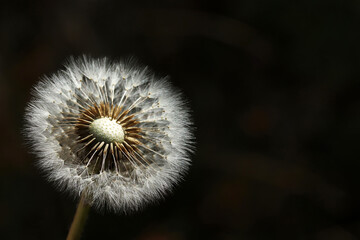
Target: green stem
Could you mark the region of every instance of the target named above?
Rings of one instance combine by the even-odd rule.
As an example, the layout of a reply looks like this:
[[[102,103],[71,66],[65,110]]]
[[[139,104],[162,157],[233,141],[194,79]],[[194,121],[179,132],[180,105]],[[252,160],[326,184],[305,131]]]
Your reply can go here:
[[[84,192],[81,196],[75,215],[72,223],[67,237],[66,240],[79,240],[89,213],[90,207],[90,206],[85,203],[85,194]]]

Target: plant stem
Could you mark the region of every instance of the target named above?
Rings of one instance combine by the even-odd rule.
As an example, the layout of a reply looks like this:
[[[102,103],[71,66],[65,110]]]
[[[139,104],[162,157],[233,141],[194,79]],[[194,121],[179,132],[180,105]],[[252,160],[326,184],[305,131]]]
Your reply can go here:
[[[90,206],[86,204],[84,199],[85,197],[85,192],[83,192],[80,199],[74,218],[72,223],[67,237],[66,240],[76,240],[80,239],[86,220],[87,219],[90,208]]]

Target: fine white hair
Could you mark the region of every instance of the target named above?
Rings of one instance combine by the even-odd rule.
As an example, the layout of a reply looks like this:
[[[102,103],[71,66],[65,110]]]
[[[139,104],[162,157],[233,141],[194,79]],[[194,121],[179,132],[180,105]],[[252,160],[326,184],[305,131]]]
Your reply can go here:
[[[85,193],[87,203],[98,209],[106,208],[116,212],[127,212],[140,209],[146,204],[157,200],[169,192],[178,181],[182,179],[190,163],[189,155],[193,148],[192,124],[187,106],[181,94],[171,86],[165,78],[158,79],[145,67],[138,67],[132,63],[112,62],[105,58],[99,59],[94,59],[84,56],[77,59],[71,58],[63,70],[41,80],[34,88],[33,97],[27,107],[25,116],[26,124],[25,132],[27,139],[38,158],[39,167],[46,173],[49,180],[55,183],[59,188],[77,196]],[[81,140],[78,134],[88,131],[85,123],[90,123],[94,116],[87,117],[96,108],[103,115],[124,114],[122,122],[125,133],[129,131],[128,141],[114,153],[115,144],[101,142],[90,134],[94,141]],[[89,171],[91,165],[93,170]]]

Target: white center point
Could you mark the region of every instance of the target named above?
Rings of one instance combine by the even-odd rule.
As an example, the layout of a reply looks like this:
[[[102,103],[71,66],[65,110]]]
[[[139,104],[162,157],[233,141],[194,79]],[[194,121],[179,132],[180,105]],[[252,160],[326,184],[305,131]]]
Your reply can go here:
[[[122,126],[115,121],[117,120],[110,120],[112,119],[106,117],[102,117],[93,121],[90,125],[89,128],[90,131],[98,141],[108,143],[116,142],[120,143],[124,141],[124,132]]]

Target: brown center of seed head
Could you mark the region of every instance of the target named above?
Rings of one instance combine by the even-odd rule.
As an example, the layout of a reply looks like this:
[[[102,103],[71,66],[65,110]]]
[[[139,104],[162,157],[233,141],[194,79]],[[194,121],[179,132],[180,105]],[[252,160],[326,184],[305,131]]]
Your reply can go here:
[[[137,126],[139,122],[135,119],[133,114],[129,114],[129,111],[109,103],[102,103],[98,105],[95,104],[81,112],[77,119],[75,126],[75,131],[79,138],[78,142],[83,143],[83,147],[79,151],[83,156],[83,162],[91,170],[88,172],[97,173],[107,170],[115,171],[124,175],[130,175],[136,165],[146,165],[147,161],[143,157],[138,147],[142,142],[140,141],[141,137],[141,129]]]

